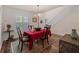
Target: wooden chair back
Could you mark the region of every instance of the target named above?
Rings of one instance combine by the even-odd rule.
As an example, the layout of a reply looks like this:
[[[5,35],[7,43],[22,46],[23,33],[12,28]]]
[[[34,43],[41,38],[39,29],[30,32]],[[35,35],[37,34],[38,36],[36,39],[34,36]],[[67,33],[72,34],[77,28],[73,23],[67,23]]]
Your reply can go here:
[[[17,31],[19,38],[20,41],[23,41],[23,36],[21,31],[19,27],[18,26]]]

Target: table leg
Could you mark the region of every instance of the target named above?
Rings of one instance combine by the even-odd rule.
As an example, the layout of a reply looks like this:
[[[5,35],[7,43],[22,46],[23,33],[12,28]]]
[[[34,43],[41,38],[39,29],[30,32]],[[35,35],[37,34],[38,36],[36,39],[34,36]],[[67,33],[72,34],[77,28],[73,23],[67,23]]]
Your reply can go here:
[[[29,44],[29,50],[31,50],[33,45],[33,40],[30,39]]]

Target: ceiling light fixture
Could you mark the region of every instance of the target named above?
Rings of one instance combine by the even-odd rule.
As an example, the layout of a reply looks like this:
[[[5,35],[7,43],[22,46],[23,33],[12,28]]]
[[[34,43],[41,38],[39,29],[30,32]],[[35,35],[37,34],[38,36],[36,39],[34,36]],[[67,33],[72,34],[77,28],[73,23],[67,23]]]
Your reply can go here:
[[[39,5],[37,5],[37,15],[38,27],[39,29],[39,19],[40,15],[39,12]]]

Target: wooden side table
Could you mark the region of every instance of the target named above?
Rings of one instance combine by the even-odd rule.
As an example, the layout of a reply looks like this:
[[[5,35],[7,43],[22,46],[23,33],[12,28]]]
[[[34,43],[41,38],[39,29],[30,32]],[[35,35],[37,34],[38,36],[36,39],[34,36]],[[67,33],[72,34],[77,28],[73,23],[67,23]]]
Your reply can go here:
[[[8,30],[10,31],[5,31],[3,32],[8,33],[8,40],[12,39],[11,38],[11,32],[15,31],[13,30]]]
[[[70,35],[66,34],[67,35],[64,35],[62,39],[59,40],[59,52],[62,53],[79,53],[79,39],[75,40],[76,39],[72,39]]]

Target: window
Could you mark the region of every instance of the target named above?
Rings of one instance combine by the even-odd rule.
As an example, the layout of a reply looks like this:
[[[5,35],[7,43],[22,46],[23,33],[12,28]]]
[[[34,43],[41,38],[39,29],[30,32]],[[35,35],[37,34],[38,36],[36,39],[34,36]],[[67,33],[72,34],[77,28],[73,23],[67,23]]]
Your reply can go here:
[[[20,27],[21,30],[24,31],[27,29],[28,29],[28,17],[26,16],[16,16],[16,27]]]

